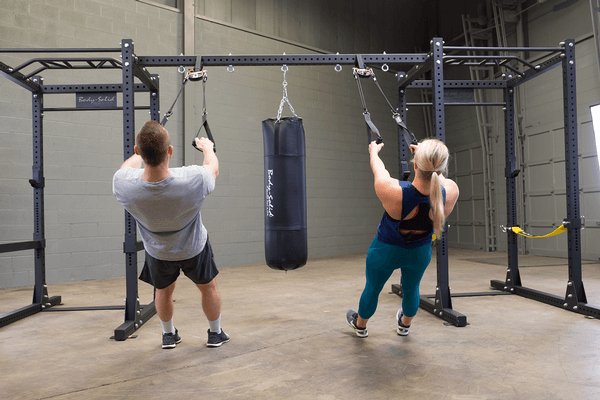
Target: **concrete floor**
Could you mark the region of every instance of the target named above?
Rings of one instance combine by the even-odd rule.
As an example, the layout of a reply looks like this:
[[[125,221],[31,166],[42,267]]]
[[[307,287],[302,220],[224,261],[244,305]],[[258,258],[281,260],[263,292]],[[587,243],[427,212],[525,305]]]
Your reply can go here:
[[[173,350],[160,349],[160,325],[156,315],[130,339],[119,343],[108,338],[123,319],[123,311],[42,312],[0,329],[0,399],[321,399],[596,399],[600,398],[600,321],[517,296],[454,297],[453,308],[467,316],[469,325],[462,328],[450,326],[421,309],[408,337],[396,336],[393,320],[401,298],[389,293],[391,284],[400,280],[395,273],[381,295],[378,311],[370,322],[368,339],[358,339],[345,323],[345,311],[356,306],[364,280],[364,256],[352,257],[310,261],[304,268],[286,273],[272,270],[263,265],[222,269],[219,281],[223,302],[223,326],[233,339],[218,350],[205,347],[207,323],[200,310],[198,292],[189,281],[181,278],[177,289],[175,322],[184,341]],[[450,249],[450,278],[452,293],[488,291],[490,279],[505,279],[505,254]],[[64,306],[122,304],[125,290],[124,278],[49,286],[49,295],[61,295]],[[522,285],[564,296],[567,277],[566,259],[524,256],[520,258]],[[31,302],[31,289],[0,289],[0,314],[23,306]],[[600,305],[600,264],[585,264],[583,270],[589,305]],[[422,285],[422,294],[431,294],[435,288],[436,272],[434,263],[427,272]],[[140,299],[143,304],[151,300],[151,288],[140,282]]]

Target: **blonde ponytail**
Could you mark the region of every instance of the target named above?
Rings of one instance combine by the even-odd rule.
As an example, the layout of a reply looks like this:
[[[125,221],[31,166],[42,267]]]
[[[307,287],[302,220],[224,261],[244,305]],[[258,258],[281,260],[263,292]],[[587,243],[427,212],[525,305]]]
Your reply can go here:
[[[433,225],[436,236],[440,237],[445,224],[445,214],[442,187],[443,177],[440,175],[447,172],[449,153],[448,149],[444,143],[437,139],[425,139],[420,143],[415,152],[413,161],[425,180],[430,180],[430,192],[429,196]]]
[[[444,204],[442,191],[441,178],[437,172],[434,172],[431,177],[430,186],[430,193],[429,197],[430,201],[430,206],[432,213],[432,217],[434,232],[437,237],[441,237],[442,232],[445,224]]]

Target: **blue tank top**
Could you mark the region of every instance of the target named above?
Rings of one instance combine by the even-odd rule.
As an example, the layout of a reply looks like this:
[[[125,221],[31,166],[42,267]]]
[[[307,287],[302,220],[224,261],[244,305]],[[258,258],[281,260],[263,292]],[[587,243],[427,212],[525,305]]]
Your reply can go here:
[[[433,227],[433,223],[429,217],[430,206],[429,197],[420,193],[409,181],[398,181],[402,189],[402,206],[401,219],[397,220],[393,218],[385,211],[383,215],[378,227],[377,234],[377,238],[386,243],[406,248],[412,248],[419,247],[432,241]],[[415,216],[407,220],[403,219],[414,210],[418,205],[418,211]],[[414,230],[425,231],[422,233],[400,233],[401,230]],[[444,187],[442,193],[444,204],[446,195]]]

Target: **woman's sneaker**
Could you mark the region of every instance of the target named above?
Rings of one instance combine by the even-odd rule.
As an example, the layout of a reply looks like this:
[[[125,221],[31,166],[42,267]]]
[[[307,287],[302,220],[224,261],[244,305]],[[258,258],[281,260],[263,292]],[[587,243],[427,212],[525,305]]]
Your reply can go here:
[[[347,323],[353,328],[357,336],[361,338],[365,338],[368,336],[368,332],[366,327],[364,328],[359,328],[357,325],[358,313],[351,309],[347,311],[346,317]]]
[[[410,326],[411,325],[407,326],[402,323],[402,319],[403,313],[402,315],[402,310],[403,309],[399,308],[396,315],[397,321],[397,334],[401,336],[407,336],[409,333]]]

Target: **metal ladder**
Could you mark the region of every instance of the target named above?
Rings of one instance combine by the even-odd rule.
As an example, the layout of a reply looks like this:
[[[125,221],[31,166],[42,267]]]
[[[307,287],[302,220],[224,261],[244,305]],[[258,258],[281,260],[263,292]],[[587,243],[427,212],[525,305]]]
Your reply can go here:
[[[600,0],[590,0],[590,9],[592,21],[594,38],[595,42],[597,59],[599,71],[600,73],[600,33],[599,29],[600,21]]]
[[[431,107],[422,107],[424,123],[424,131],[426,137],[433,137],[434,128],[433,127],[433,117]],[[421,103],[430,103],[433,101],[431,92],[424,90],[419,90]]]
[[[496,190],[494,175],[494,155],[492,143],[492,135],[499,119],[492,116],[489,108],[482,106],[475,106],[478,130],[482,149],[484,186],[485,226],[486,251],[497,251],[496,208],[493,204]],[[488,3],[490,16],[487,20],[493,20],[493,24],[486,26],[479,26],[476,18],[472,18],[468,15],[462,15],[463,31],[466,46],[490,46],[507,47],[507,39],[503,9],[496,1],[490,0]],[[498,72],[491,66],[473,66],[469,68],[471,80],[493,80]],[[485,91],[481,89],[474,89],[474,101],[479,103],[490,101]]]

